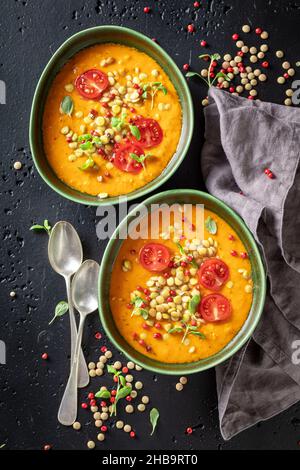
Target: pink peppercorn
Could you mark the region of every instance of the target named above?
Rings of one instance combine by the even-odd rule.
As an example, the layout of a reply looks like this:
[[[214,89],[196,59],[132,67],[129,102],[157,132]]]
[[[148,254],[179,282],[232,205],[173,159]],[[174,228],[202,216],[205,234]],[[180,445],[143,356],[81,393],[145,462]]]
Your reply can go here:
[[[201,47],[206,47],[207,45],[207,41],[203,40],[201,40],[200,43]]]
[[[102,425],[100,429],[101,429],[102,432],[106,432],[108,428],[106,427],[108,426]]]
[[[145,14],[150,13],[150,9],[151,10],[149,6],[145,6],[147,7],[144,7],[143,11],[145,12],[143,13],[147,13]]]
[[[131,438],[135,438],[136,435],[134,431],[131,431],[129,435],[130,435]]]
[[[186,433],[188,434],[192,434],[193,433],[193,429],[191,427],[187,427],[186,429]]]
[[[193,3],[194,8],[199,8],[200,6],[200,2],[196,1]]]
[[[153,337],[155,339],[162,339],[162,337],[161,333],[157,333],[159,332],[155,333],[154,332]]]
[[[235,32],[232,36],[232,39],[236,41],[237,40],[239,39],[239,35],[236,33]]]
[[[47,360],[49,356],[48,355],[47,353],[43,353],[41,357],[42,357],[43,360]]]
[[[87,403],[83,402],[81,405],[82,410],[83,409],[87,409],[88,407]]]
[[[234,257],[238,256],[238,253],[234,250],[233,250],[230,252],[231,256],[235,256]]]
[[[106,346],[102,346],[100,349],[101,352],[105,353],[107,351],[107,347]]]
[[[255,29],[255,33],[258,35],[260,35],[262,32],[262,28],[258,27]]]
[[[188,63],[185,63],[183,66],[183,70],[186,71],[188,71],[190,67]]]
[[[101,339],[102,337],[101,333],[100,332],[96,332],[98,333],[95,333],[95,338],[97,339]]]
[[[267,68],[269,67],[269,62],[267,61],[263,61],[265,62],[262,62],[261,66],[262,64],[262,67]]]
[[[245,252],[243,252],[240,254],[241,258],[246,259],[248,258],[248,254]]]
[[[187,27],[187,31],[190,33],[193,33],[195,30],[195,26],[193,24],[189,24]]]

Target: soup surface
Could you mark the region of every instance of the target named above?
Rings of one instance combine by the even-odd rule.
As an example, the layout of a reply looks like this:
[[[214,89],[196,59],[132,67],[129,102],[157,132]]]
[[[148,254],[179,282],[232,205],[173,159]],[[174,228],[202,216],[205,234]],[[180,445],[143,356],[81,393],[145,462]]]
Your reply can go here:
[[[160,175],[176,151],[181,131],[182,119],[180,102],[176,91],[170,79],[161,67],[150,57],[137,49],[118,44],[105,43],[86,48],[74,56],[62,69],[53,81],[46,102],[43,120],[43,138],[46,155],[51,166],[59,178],[71,187],[85,193],[105,198],[129,193],[143,186]]]
[[[205,209],[203,239],[185,238],[185,233],[175,230],[171,222],[169,233],[161,232],[157,238],[148,240],[127,238],[122,244],[112,270],[110,293],[110,304],[115,323],[121,334],[132,347],[144,354],[159,361],[169,363],[180,363],[191,362],[214,355],[228,344],[241,328],[247,317],[251,307],[253,286],[251,275],[251,265],[244,246],[238,236],[227,223],[216,214]],[[193,233],[194,228],[192,219],[190,229]]]

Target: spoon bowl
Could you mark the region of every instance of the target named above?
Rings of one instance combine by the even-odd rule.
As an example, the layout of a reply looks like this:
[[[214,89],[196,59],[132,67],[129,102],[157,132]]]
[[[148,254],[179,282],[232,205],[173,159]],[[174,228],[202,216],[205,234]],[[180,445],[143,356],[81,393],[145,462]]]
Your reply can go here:
[[[76,230],[74,228],[69,222],[63,221],[59,221],[53,226],[51,233],[48,246],[48,254],[50,263],[53,269],[59,274],[65,277],[73,275],[78,269],[82,263],[83,257],[82,245]]]
[[[81,315],[87,315],[91,313],[97,309],[98,305],[98,292],[97,281],[99,273],[99,264],[92,260],[86,260],[82,265],[74,277],[72,284],[72,298],[75,308],[79,311]]]

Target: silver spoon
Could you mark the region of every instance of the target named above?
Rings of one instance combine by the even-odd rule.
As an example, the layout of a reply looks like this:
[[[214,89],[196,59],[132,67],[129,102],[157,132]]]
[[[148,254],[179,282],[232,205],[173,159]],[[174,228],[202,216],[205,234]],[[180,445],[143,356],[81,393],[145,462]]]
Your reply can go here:
[[[67,295],[69,308],[71,339],[71,365],[73,362],[77,330],[72,300],[70,291],[71,277],[79,268],[82,263],[83,255],[81,242],[77,233],[73,226],[69,223],[65,221],[60,221],[55,224],[51,231],[48,247],[48,255],[51,266],[56,272],[65,278]],[[80,354],[78,380],[78,387],[82,388],[88,385],[89,381],[89,376],[87,367],[83,353],[81,350]]]
[[[81,346],[84,324],[86,317],[98,308],[98,286],[99,264],[92,260],[86,260],[78,270],[74,276],[72,283],[72,299],[75,307],[80,314],[80,320],[76,342],[74,357],[69,378],[60,406],[58,413],[58,419],[61,424],[68,426],[72,425],[76,419],[77,415],[77,411],[78,393],[77,389],[78,375],[78,362]]]

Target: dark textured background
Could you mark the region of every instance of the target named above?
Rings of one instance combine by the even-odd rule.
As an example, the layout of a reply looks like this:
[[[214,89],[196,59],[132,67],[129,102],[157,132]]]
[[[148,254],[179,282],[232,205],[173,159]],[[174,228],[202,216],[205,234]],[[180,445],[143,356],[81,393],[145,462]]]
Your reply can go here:
[[[1,219],[0,238],[0,338],[7,343],[7,366],[0,365],[0,445],[5,442],[8,449],[39,449],[47,442],[57,449],[84,449],[88,438],[95,438],[96,432],[87,412],[80,411],[80,420],[84,424],[81,433],[59,426],[56,418],[57,410],[67,376],[69,343],[67,316],[48,328],[48,322],[58,301],[65,298],[64,283],[49,267],[46,254],[47,235],[29,232],[30,224],[48,218],[52,223],[61,219],[67,219],[76,226],[83,241],[85,256],[100,260],[106,243],[97,241],[95,230],[95,208],[80,206],[61,198],[45,185],[33,167],[28,144],[28,121],[32,97],[38,78],[51,55],[63,41],[76,32],[95,25],[112,24],[128,26],[157,39],[180,67],[190,59],[194,68],[198,67],[199,39],[206,37],[212,52],[234,51],[230,35],[246,23],[269,30],[272,50],[285,49],[291,61],[299,59],[298,53],[300,18],[300,5],[297,1],[268,0],[213,1],[203,0],[201,9],[194,11],[192,0],[162,1],[31,0],[7,0],[1,2],[0,38],[0,78],[7,83],[7,105],[1,105],[0,214]],[[160,376],[145,372],[139,374],[145,384],[145,392],[153,397],[152,404],[160,408],[161,420],[157,433],[151,439],[146,415],[136,414],[127,421],[134,423],[138,438],[132,441],[124,432],[111,430],[105,443],[99,443],[97,447],[121,449],[296,449],[300,434],[300,405],[295,406],[272,420],[254,427],[225,444],[219,433],[214,371],[191,376],[184,392],[179,394],[175,389],[176,378]],[[200,101],[205,95],[204,86],[196,81],[190,84],[193,96],[196,116],[194,138],[187,157],[177,172],[162,189],[181,187],[203,188],[200,171],[199,155],[203,138],[203,116]],[[86,354],[89,360],[96,360],[99,343],[94,338],[95,331],[101,328],[96,315],[89,321],[84,340]],[[283,88],[271,81],[261,87],[263,99],[281,103],[284,98]],[[192,36],[185,29],[190,21],[196,25],[197,31]],[[17,172],[12,169],[14,160],[22,160],[23,169]],[[195,432],[190,437],[184,434],[186,426],[195,426]],[[47,362],[40,360],[41,353],[47,350],[51,359]],[[147,15],[142,12],[145,5],[152,6],[152,13]],[[11,289],[17,292],[15,300],[9,297]]]

